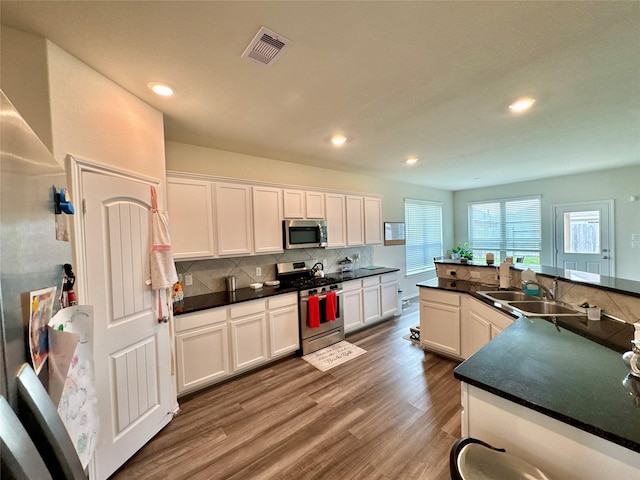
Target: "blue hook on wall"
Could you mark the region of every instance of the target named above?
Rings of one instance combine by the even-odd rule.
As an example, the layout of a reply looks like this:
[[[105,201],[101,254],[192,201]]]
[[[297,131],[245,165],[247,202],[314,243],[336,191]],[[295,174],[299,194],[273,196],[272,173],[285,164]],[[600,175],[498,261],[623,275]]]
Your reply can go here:
[[[59,193],[55,186],[54,186],[55,214],[59,214],[63,213],[73,215],[75,212],[73,204],[72,204],[68,194],[68,190],[66,187],[62,187]]]

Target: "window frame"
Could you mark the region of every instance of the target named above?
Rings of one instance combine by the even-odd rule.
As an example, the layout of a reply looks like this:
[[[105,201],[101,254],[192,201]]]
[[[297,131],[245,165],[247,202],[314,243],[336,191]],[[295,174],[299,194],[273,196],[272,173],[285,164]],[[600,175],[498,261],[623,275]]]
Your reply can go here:
[[[435,269],[434,257],[441,257],[443,253],[443,203],[438,201],[424,200],[412,198],[404,198],[404,205],[405,227],[406,240],[405,249],[405,273],[406,277],[420,275],[436,270]],[[437,213],[433,212],[426,212],[423,216],[423,221],[428,221],[432,216],[439,217],[439,228],[438,250],[429,249],[429,242],[413,243],[416,228],[414,224],[416,217],[413,222],[409,222],[408,207],[417,207],[419,204],[429,208],[437,208]],[[418,265],[417,262],[410,262],[410,248],[422,246],[422,255],[413,255],[416,257],[423,256],[424,263]],[[421,229],[421,235],[426,239],[429,228]]]
[[[467,225],[469,244],[476,258],[476,252],[493,252],[497,256],[496,260],[504,261],[507,256],[526,256],[530,254],[538,259],[539,264],[542,251],[542,195],[527,195],[529,196],[488,199],[467,202]],[[498,203],[499,214],[498,233],[499,237],[491,239],[485,238],[479,238],[477,224],[478,218],[474,216],[474,207],[480,205],[490,205]],[[533,229],[537,231],[537,236],[520,236],[516,238],[509,238],[508,225],[516,221],[533,223]],[[536,207],[536,216],[513,217],[509,218],[508,209],[509,204],[513,204],[530,200],[533,207]]]

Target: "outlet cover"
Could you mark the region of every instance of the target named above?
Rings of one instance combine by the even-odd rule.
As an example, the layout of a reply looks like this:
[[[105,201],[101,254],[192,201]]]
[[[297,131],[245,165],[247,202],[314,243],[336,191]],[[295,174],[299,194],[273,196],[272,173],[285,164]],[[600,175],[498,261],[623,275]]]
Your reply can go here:
[[[470,274],[471,278],[473,278],[477,279],[481,277],[480,272],[476,271],[472,271]]]
[[[256,276],[258,277],[262,276],[262,272],[261,267],[256,267]]]
[[[193,285],[193,278],[192,274],[185,274],[184,278],[185,280],[185,284],[186,286],[190,286]]]

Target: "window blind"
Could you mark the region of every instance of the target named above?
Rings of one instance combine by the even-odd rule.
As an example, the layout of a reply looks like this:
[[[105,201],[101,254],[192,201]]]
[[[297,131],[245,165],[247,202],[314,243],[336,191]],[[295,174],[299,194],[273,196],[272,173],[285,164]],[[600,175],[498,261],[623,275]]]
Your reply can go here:
[[[443,255],[442,240],[442,207],[440,203],[420,200],[405,199],[405,221],[406,243],[405,247],[406,263],[406,275],[418,274],[434,268],[433,258]]]
[[[468,204],[469,241],[473,250],[502,251],[514,251],[537,252],[541,251],[541,196],[511,199],[501,199],[479,202],[472,202]]]

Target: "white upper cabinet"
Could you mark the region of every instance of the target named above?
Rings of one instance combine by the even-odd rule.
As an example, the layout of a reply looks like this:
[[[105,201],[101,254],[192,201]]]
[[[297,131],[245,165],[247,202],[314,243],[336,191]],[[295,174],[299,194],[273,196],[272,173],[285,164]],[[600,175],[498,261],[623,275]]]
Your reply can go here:
[[[215,191],[216,215],[215,227],[216,234],[218,255],[222,256],[248,254],[252,254],[251,195],[251,187],[246,185],[238,184],[216,183],[214,187]]]
[[[215,254],[214,243],[213,220],[212,186],[211,182],[192,179],[175,178],[167,177],[168,208],[173,257],[177,259],[200,258],[212,258]]]
[[[291,219],[301,219],[305,218],[306,211],[305,204],[305,191],[300,190],[283,189],[284,207],[284,218]]]
[[[381,200],[382,199],[373,197],[364,197],[364,225],[365,235],[364,233],[365,244],[383,244],[383,238],[382,215]]]
[[[325,194],[321,192],[309,191],[305,191],[306,208],[305,210],[306,214],[306,218],[311,219],[325,219],[325,204],[324,200]]]
[[[324,192],[285,189],[283,190],[284,206],[284,218],[289,219],[325,219]]]
[[[345,199],[345,195],[341,194],[325,193],[325,210],[327,226],[328,243],[326,247],[342,247],[346,246],[346,222]]]
[[[253,221],[254,253],[258,254],[279,252],[283,251],[282,224],[282,211],[283,207],[282,196],[282,190],[278,188],[258,186],[253,186],[252,189],[253,196],[252,200],[253,204]]]
[[[363,197],[359,196],[354,196],[346,195],[346,238],[348,246],[363,245],[364,243],[364,206]]]

